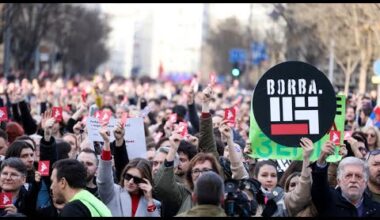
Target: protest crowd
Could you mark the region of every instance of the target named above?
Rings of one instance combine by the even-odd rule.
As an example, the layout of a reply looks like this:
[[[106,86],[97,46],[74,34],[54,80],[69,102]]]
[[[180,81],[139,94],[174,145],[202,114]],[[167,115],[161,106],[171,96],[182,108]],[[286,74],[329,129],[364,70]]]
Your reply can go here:
[[[311,156],[316,150],[312,141],[307,137],[299,139],[299,146],[302,150],[299,160],[292,160],[285,170],[279,169],[279,163],[276,159],[255,158],[251,150],[257,146],[249,139],[252,90],[241,89],[237,80],[230,84],[218,83],[212,75],[208,82],[203,84],[195,77],[191,80],[178,83],[162,80],[125,78],[108,74],[100,74],[93,77],[78,76],[67,79],[52,76],[37,78],[31,81],[22,77],[4,77],[0,79],[0,154],[1,158],[0,175],[0,216],[58,217],[229,217],[380,217],[380,141],[379,125],[380,109],[376,108],[375,98],[369,94],[351,94],[346,97],[345,132],[344,145],[338,145],[329,140],[324,142],[314,161]],[[329,162],[328,157],[337,152],[341,157],[340,161]]]

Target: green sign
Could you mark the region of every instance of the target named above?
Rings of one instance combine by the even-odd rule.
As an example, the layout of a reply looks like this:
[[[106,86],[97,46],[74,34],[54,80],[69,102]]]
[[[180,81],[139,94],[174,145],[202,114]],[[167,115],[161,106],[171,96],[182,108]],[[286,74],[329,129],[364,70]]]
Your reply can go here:
[[[251,157],[255,158],[272,159],[302,160],[302,156],[303,150],[301,147],[289,146],[284,146],[277,143],[268,138],[260,129],[256,121],[252,112],[254,102],[251,104],[250,119],[250,130],[249,137],[251,141],[252,152]],[[340,133],[340,143],[343,144],[344,136],[345,109],[346,99],[344,95],[337,95],[336,98],[337,109],[334,121],[337,129]],[[311,161],[317,160],[321,151],[323,144],[331,138],[329,133],[324,136],[318,141],[314,143],[314,149],[313,153],[311,157]],[[338,154],[339,150],[338,145],[335,150],[335,154],[327,158],[327,162],[335,162],[341,160],[341,156]]]

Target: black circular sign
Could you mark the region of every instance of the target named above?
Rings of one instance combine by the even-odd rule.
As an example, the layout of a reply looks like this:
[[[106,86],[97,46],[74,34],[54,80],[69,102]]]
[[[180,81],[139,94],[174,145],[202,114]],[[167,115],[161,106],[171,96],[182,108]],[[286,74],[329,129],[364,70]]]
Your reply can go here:
[[[333,125],[336,112],[336,97],[333,87],[327,77],[323,73],[313,66],[304,62],[294,61],[289,61],[277,65],[268,70],[259,80],[254,91],[252,102],[253,106],[253,113],[259,127],[269,138],[279,144],[290,147],[299,147],[300,137],[308,137],[314,142],[319,140],[330,130]]]

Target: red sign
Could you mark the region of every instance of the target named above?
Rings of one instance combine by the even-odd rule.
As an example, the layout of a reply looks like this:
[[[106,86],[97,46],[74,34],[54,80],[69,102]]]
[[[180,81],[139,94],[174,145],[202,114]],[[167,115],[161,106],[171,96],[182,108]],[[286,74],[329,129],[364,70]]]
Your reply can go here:
[[[352,135],[352,131],[345,131],[344,134],[344,140],[348,140]]]
[[[7,108],[5,107],[0,107],[0,121],[8,121],[8,117]]]
[[[184,138],[188,135],[188,127],[187,123],[183,122],[180,122],[178,127],[178,131],[181,135],[183,139]]]
[[[4,208],[5,205],[9,205],[12,204],[12,193],[0,193],[0,208]]]
[[[49,169],[50,161],[39,161],[38,166],[38,172],[42,173],[41,174],[41,176],[49,176]]]
[[[52,110],[52,116],[54,117],[57,122],[61,122],[63,118],[62,117],[62,107],[53,107]]]
[[[81,95],[83,103],[86,103],[87,98],[87,94],[85,90],[83,88]]]
[[[235,125],[236,113],[236,109],[233,107],[225,109],[224,116],[224,120],[227,120],[228,121],[228,125],[231,127],[233,127]]]
[[[340,131],[330,131],[330,141],[332,141],[335,145],[339,145],[340,143],[340,133],[341,135]]]
[[[109,110],[105,110],[101,111],[100,119],[99,119],[101,124],[108,124],[111,118],[112,114],[113,113]]]

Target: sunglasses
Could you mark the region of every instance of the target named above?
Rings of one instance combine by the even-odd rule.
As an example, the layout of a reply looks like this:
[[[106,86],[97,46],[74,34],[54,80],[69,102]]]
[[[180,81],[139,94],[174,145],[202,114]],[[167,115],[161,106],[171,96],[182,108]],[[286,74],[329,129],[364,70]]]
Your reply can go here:
[[[366,137],[376,137],[376,134],[365,134]]]
[[[124,179],[128,181],[133,178],[133,182],[136,184],[145,183],[145,181],[141,178],[131,175],[127,173],[125,173],[124,178]]]

